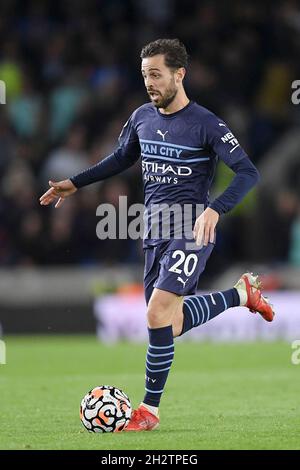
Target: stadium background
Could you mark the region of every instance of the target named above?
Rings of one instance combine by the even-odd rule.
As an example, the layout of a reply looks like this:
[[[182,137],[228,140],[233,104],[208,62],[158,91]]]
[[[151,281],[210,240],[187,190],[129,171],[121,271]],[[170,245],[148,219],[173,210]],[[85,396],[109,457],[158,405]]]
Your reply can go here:
[[[13,357],[21,359],[20,368],[47,349],[49,338],[64,356],[66,350],[56,337],[58,333],[98,333],[101,341],[94,345],[93,354],[104,354],[101,342],[119,339],[145,339],[133,325],[132,311],[144,326],[141,286],[143,268],[142,243],[130,240],[98,240],[96,236],[96,207],[104,201],[117,205],[119,195],[127,195],[130,202],[142,202],[142,184],[139,165],[111,179],[81,190],[59,209],[40,207],[38,199],[47,188],[49,179],[61,180],[93,164],[114,150],[121,129],[131,112],[147,100],[141,75],[139,53],[144,44],[159,37],[179,37],[186,45],[191,58],[185,83],[189,97],[212,110],[227,122],[261,173],[262,182],[239,207],[220,221],[217,244],[198,288],[205,291],[228,288],[247,268],[264,274],[265,286],[281,311],[272,334],[255,317],[242,324],[237,314],[228,321],[223,315],[207,326],[213,340],[300,339],[300,285],[300,105],[292,104],[292,82],[300,78],[300,10],[297,1],[254,1],[102,0],[52,2],[2,0],[0,6],[0,79],[6,83],[6,104],[0,104],[0,321],[7,344],[7,372]],[[226,187],[233,174],[220,163],[212,192],[212,198]],[[289,367],[291,350],[289,344],[272,355],[282,361],[282,368]],[[10,357],[9,334],[43,334],[43,340],[12,337]],[[104,331],[104,319],[96,319],[95,305],[113,320]],[[72,350],[89,351],[87,340],[79,337]],[[33,354],[26,352],[29,345],[36,344]],[[126,321],[116,327],[119,317]],[[238,332],[233,325],[241,325]]]

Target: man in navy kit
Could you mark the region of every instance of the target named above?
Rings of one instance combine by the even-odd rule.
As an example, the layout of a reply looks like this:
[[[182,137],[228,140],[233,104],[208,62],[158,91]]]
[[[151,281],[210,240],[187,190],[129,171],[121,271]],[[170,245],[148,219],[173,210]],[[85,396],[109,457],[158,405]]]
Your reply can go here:
[[[81,187],[113,176],[130,167],[141,157],[145,200],[147,232],[144,239],[145,265],[144,280],[149,337],[149,344],[146,361],[146,393],[142,403],[134,412],[126,431],[153,430],[159,426],[158,408],[174,355],[174,338],[210,320],[228,308],[242,305],[259,314],[267,321],[272,321],[274,316],[273,308],[262,295],[257,277],[248,272],[244,274],[232,289],[207,295],[195,296],[198,280],[214,247],[216,226],[220,216],[234,207],[258,181],[258,172],[225,123],[211,112],[187,98],[183,85],[187,64],[187,53],[184,45],[175,39],[160,39],[145,46],[141,53],[143,79],[151,101],[135,110],[123,128],[116,151],[94,166],[75,176],[60,182],[49,182],[50,188],[40,199],[41,205],[47,205],[57,199],[55,207],[59,207],[65,199]],[[176,222],[171,223],[169,238],[162,237],[159,230],[153,237],[151,210],[161,204],[170,207],[176,204],[180,209],[189,204],[194,208],[201,203],[204,209],[199,216],[194,210],[191,216],[192,228],[191,232],[178,237]],[[213,202],[209,202],[209,193],[218,157],[234,171],[235,175],[229,187]],[[192,237],[196,243],[190,243]]]

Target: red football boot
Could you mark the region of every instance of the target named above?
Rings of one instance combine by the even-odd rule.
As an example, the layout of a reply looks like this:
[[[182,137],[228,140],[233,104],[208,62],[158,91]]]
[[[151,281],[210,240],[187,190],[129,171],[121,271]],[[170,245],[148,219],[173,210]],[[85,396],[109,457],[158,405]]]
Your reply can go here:
[[[124,430],[125,431],[150,431],[159,428],[159,418],[146,409],[142,404],[137,409],[133,411],[130,422]]]
[[[269,302],[268,299],[263,296],[261,292],[261,284],[258,279],[258,276],[255,276],[251,273],[244,273],[234,287],[237,289],[241,299],[241,305],[245,306],[250,309],[251,312],[256,313],[258,312],[264,319],[269,322],[273,321],[275,314],[273,307]]]

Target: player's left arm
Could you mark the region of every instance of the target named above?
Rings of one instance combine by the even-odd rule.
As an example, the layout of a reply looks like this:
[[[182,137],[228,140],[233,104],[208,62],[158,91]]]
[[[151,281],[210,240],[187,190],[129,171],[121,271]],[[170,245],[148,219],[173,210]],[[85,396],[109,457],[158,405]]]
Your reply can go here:
[[[235,175],[230,184],[222,194],[212,202],[196,221],[194,231],[194,235],[198,244],[203,240],[204,246],[210,242],[214,242],[215,236],[215,229],[219,219],[219,216],[229,211],[236,206],[257,183],[259,179],[259,172],[240,145],[238,141],[224,122],[215,116],[213,114],[208,121],[205,130],[205,140],[209,149],[222,160],[229,167],[234,171]]]

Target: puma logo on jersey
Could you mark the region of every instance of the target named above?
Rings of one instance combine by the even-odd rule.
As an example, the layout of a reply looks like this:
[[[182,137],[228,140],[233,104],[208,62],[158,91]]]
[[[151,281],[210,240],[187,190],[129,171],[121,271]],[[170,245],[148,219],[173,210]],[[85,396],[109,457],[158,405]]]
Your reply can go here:
[[[169,132],[167,131],[163,134],[161,130],[158,129],[157,131],[157,135],[158,133],[163,139],[164,142],[165,140],[165,135]]]
[[[177,277],[177,280],[182,283],[185,288],[185,284],[186,284],[188,280],[187,278],[185,282],[181,277]]]

